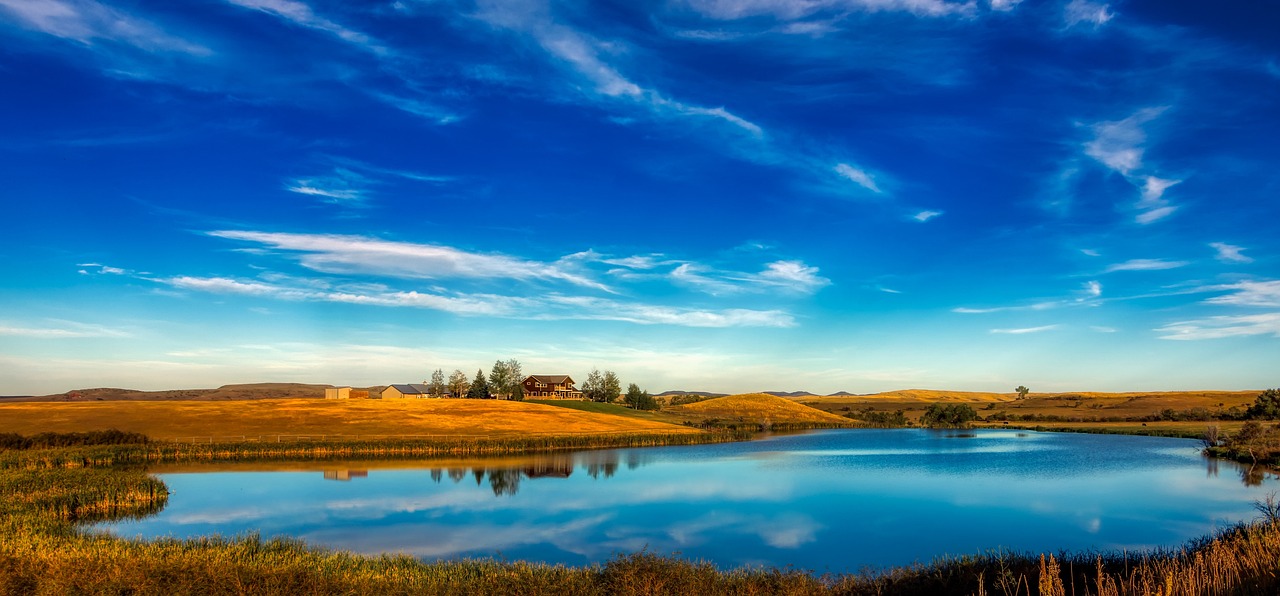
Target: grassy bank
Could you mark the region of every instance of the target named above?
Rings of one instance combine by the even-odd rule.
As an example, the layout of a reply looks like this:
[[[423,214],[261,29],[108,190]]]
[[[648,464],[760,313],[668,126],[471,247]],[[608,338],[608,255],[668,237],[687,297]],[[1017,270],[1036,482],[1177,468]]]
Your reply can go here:
[[[1024,594],[1063,595],[1275,594],[1280,588],[1280,527],[1268,521],[1239,526],[1178,549],[1141,556],[1091,553],[1051,555],[996,553],[938,560],[930,564],[861,574],[818,576],[802,570],[761,568],[718,570],[714,565],[644,552],[617,556],[604,564],[576,567],[484,560],[425,563],[406,556],[363,556],[311,547],[296,540],[264,540],[254,537],[143,541],[121,539],[80,530],[80,522],[146,515],[163,507],[168,496],[164,484],[124,460],[156,458],[166,459],[242,457],[237,450],[221,456],[214,446],[146,444],[4,451],[0,463],[0,594],[562,594],[815,594],[872,595]],[[531,445],[471,445],[477,452],[492,453]],[[571,445],[543,445],[550,449],[577,448]],[[262,458],[265,451],[248,451]]]

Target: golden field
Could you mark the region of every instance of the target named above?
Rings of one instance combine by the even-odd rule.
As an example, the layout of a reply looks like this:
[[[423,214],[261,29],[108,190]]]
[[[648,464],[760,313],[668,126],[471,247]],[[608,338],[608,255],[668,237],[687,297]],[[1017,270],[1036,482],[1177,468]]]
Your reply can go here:
[[[662,408],[662,414],[678,417],[691,422],[696,422],[706,419],[719,419],[725,422],[735,422],[786,424],[815,424],[848,425],[850,421],[846,418],[803,404],[787,399],[765,394],[742,394],[716,398],[690,404]]]
[[[1155,415],[1166,409],[1181,411],[1202,408],[1212,412],[1251,405],[1262,390],[1238,391],[1192,391],[1111,393],[1093,392],[1031,393],[1020,401],[1015,393],[991,393],[913,389],[858,396],[806,397],[797,399],[799,403],[838,414],[870,407],[877,411],[904,410],[909,418],[916,419],[932,403],[969,403],[982,417],[1001,410],[1010,414],[1059,416],[1066,418],[1128,418]]]
[[[244,401],[116,401],[56,403],[30,402],[0,404],[0,433],[77,432],[113,428],[162,440],[196,437],[255,437],[263,435],[482,435],[496,436],[647,432],[681,433],[698,431],[677,425],[646,419],[587,412],[545,405],[497,400],[456,400],[452,399],[370,400],[269,399]]]

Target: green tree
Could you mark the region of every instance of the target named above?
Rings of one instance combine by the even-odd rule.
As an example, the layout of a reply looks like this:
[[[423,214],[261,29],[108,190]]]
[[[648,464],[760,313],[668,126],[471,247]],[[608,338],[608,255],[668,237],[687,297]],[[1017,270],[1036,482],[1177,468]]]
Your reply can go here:
[[[1259,419],[1274,420],[1280,418],[1280,389],[1267,389],[1256,397],[1255,403],[1246,410],[1246,418],[1251,419]]]
[[[622,392],[619,377],[612,371],[605,371],[602,378],[601,395],[602,399],[598,400],[607,403],[611,403],[617,400]]]
[[[658,410],[660,407],[656,399],[650,395],[647,391],[642,390],[637,384],[631,383],[628,387],[627,391],[624,397],[624,403],[630,407],[639,410]]]
[[[465,373],[460,370],[455,369],[448,379],[448,389],[452,397],[459,398],[466,397],[470,388],[470,384]]]
[[[524,399],[523,385],[520,382],[515,385],[514,391],[510,395],[510,399],[516,401],[523,401]]]
[[[952,404],[948,405],[938,404],[931,404],[921,418],[921,425],[928,427],[947,427],[960,428],[967,427],[970,423],[978,418],[977,413],[967,404]]]
[[[522,381],[521,365],[516,359],[510,359],[505,361],[501,360],[495,362],[488,379],[490,391],[502,398],[511,398]]]
[[[444,394],[447,389],[444,373],[441,369],[436,369],[432,374],[428,385],[430,393],[433,397],[438,397]]]
[[[603,382],[602,376],[598,369],[593,368],[581,385],[580,390],[583,394],[585,398],[591,401],[601,401],[597,398],[600,394],[600,387]]]
[[[1019,395],[1018,399],[1025,399],[1030,390],[1026,387],[1020,384],[1014,391]]]
[[[473,380],[467,393],[467,398],[472,399],[488,399],[490,391],[486,377],[482,369],[478,369],[475,379]]]

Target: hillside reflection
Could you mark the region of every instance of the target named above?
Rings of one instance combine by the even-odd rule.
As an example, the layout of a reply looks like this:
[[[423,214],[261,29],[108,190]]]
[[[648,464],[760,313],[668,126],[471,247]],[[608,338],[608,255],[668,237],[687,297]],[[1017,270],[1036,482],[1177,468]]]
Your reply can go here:
[[[568,479],[578,470],[594,479],[611,478],[618,472],[621,458],[618,451],[595,451],[582,453],[546,454],[523,459],[518,463],[500,463],[462,467],[429,467],[425,468],[433,482],[440,484],[446,477],[455,484],[470,476],[479,487],[487,480],[494,496],[513,496],[518,494],[522,480],[541,479]],[[368,469],[332,469],[323,471],[323,476],[326,480],[349,481],[355,478],[365,478],[369,476]],[[633,450],[626,453],[625,465],[628,470],[634,470],[646,464],[647,456]]]

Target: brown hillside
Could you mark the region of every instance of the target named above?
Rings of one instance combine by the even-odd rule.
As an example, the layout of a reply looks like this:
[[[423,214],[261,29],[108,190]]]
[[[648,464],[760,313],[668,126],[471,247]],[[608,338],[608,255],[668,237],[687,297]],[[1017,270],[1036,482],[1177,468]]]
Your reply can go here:
[[[698,421],[706,419],[718,419],[729,422],[734,421],[761,423],[766,421],[776,424],[849,424],[848,419],[783,398],[765,394],[756,393],[725,396],[695,403],[664,408],[663,414],[675,414],[689,421]]]

